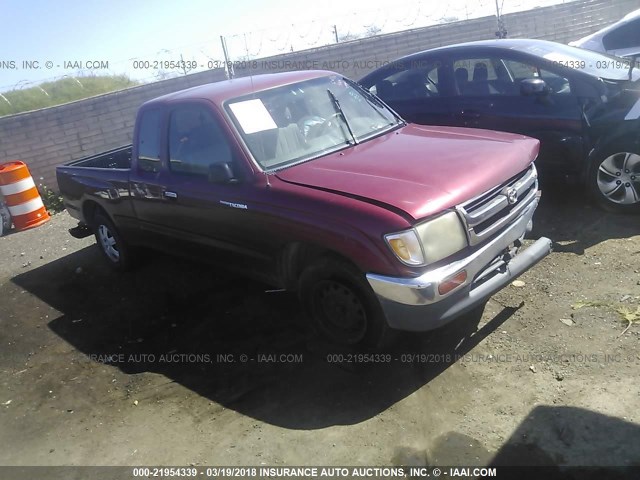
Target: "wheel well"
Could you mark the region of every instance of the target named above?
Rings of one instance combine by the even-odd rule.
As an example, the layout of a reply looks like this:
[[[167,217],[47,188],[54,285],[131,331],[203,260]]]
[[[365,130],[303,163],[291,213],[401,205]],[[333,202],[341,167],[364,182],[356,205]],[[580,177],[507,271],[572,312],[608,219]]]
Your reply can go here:
[[[595,158],[601,155],[605,152],[612,151],[618,145],[630,146],[640,151],[640,140],[637,136],[636,131],[632,132],[624,132],[618,135],[601,138],[589,154],[589,161],[591,162]]]
[[[284,288],[294,291],[298,289],[298,281],[305,268],[322,257],[331,257],[340,261],[353,265],[353,263],[341,255],[331,250],[315,245],[296,242],[286,246],[281,253],[279,264],[279,272]]]

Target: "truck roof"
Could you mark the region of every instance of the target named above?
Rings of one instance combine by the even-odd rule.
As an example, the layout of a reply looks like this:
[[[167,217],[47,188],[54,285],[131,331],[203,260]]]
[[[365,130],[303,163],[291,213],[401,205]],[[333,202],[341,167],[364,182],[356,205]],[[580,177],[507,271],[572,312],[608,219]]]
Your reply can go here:
[[[286,85],[310,79],[331,75],[338,75],[334,72],[321,70],[305,70],[297,71],[255,75],[216,82],[194,87],[164,95],[145,102],[146,105],[177,100],[198,99],[207,99],[217,104],[221,104],[226,100],[255,92]]]

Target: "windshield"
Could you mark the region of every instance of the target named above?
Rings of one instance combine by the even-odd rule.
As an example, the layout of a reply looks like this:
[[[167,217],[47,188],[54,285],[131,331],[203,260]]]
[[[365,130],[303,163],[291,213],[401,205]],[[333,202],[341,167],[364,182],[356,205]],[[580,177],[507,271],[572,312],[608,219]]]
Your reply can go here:
[[[584,49],[569,46],[550,42],[536,42],[523,46],[517,46],[519,50],[544,58],[557,64],[566,67],[578,70],[593,76],[605,79],[614,80],[629,80],[629,70],[631,59],[625,59]],[[640,65],[636,63],[632,76],[632,80],[636,80],[640,79]]]
[[[225,107],[254,158],[264,170],[277,169],[320,156],[374,137],[402,124],[401,120],[375,97],[366,92],[353,82],[337,75],[305,81],[229,100]]]

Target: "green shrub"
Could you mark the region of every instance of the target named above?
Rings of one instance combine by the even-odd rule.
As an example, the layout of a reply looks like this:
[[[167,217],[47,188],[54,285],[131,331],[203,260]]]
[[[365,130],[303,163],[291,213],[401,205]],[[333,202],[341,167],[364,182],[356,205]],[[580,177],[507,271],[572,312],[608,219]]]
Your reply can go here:
[[[41,184],[38,187],[39,192],[45,207],[50,213],[57,213],[62,212],[65,208],[63,200],[63,197],[45,185]]]
[[[131,87],[140,84],[124,75],[116,75],[114,76],[68,77],[52,82],[46,82],[34,87],[2,92],[0,98],[0,116],[10,115],[57,105]]]

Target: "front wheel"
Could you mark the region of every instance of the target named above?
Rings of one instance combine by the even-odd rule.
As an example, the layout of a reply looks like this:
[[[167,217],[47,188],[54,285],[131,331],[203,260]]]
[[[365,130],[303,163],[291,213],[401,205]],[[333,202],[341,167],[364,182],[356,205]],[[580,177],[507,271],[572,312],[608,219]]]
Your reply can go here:
[[[598,155],[592,162],[588,177],[588,186],[594,199],[600,206],[609,211],[627,213],[640,213],[640,147],[632,144],[623,144],[615,148],[611,148]]]
[[[315,330],[330,342],[355,347],[380,347],[386,338],[388,327],[378,300],[363,276],[356,268],[345,262],[331,258],[324,258],[305,269],[300,278],[300,297]]]
[[[129,269],[131,265],[130,254],[130,249],[121,237],[111,220],[101,213],[96,213],[93,223],[96,241],[101,252],[113,269],[120,271],[124,271]]]

